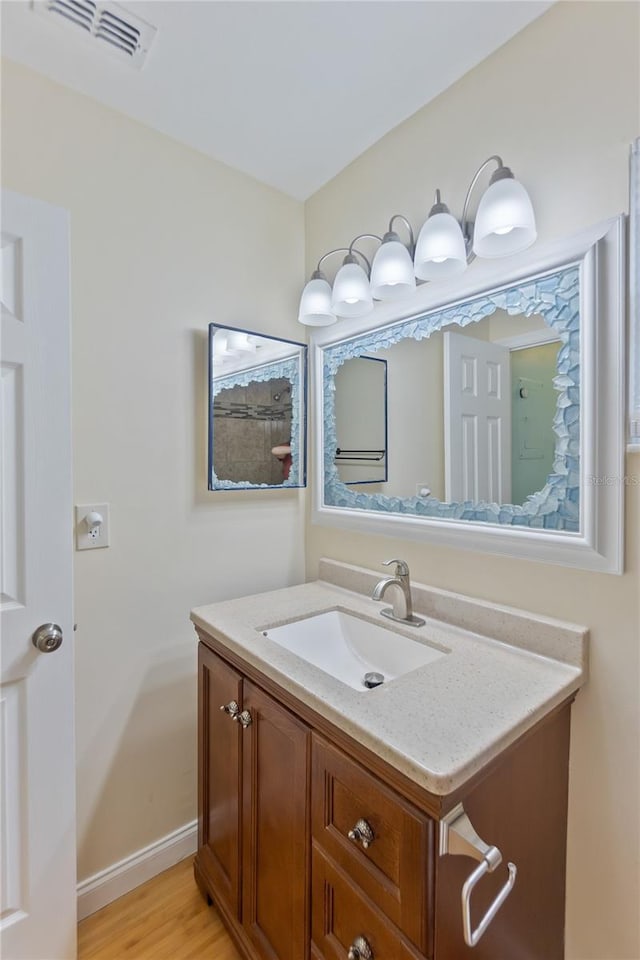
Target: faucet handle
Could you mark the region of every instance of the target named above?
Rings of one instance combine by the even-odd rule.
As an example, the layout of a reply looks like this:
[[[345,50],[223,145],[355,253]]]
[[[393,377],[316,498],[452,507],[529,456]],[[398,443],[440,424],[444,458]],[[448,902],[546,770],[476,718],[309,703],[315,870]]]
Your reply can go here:
[[[383,565],[388,566],[395,563],[396,565],[396,569],[395,573],[397,577],[405,576],[409,577],[409,569],[408,565],[405,561],[398,559],[390,559],[382,562]]]

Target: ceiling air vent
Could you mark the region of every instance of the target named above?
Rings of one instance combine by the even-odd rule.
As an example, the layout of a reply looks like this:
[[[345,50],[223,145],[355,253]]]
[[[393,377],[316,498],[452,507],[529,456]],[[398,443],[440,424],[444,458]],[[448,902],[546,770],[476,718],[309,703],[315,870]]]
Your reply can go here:
[[[156,33],[156,28],[137,17],[122,7],[114,3],[94,2],[94,0],[33,0],[33,10],[52,21],[76,31],[77,36],[93,41],[100,41],[99,46],[123,60],[138,68],[142,67]]]

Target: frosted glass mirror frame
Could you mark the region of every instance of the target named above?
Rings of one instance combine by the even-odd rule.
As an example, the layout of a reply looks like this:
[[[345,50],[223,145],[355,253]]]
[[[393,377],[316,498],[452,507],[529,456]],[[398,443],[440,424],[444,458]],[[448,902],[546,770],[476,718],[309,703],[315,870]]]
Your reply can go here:
[[[209,326],[209,365],[208,380],[209,384],[208,411],[208,487],[210,491],[249,490],[270,490],[306,487],[307,481],[307,344],[212,323]],[[283,379],[288,380],[291,403],[290,447],[291,465],[288,477],[280,483],[258,483],[225,479],[217,476],[214,467],[214,444],[215,440],[214,405],[216,396],[223,390]],[[215,369],[215,336],[219,332],[228,337],[241,334],[244,338],[259,344],[259,348],[241,358],[236,353],[230,371]]]
[[[313,522],[370,533],[426,541],[455,547],[621,574],[623,565],[624,448],[625,426],[624,382],[625,358],[625,284],[624,251],[625,219],[623,215],[570,238],[539,246],[502,262],[475,262],[473,271],[451,281],[419,286],[410,312],[400,304],[379,304],[373,314],[312,334],[312,410],[314,429]],[[397,500],[391,505],[383,497],[351,496],[343,498],[347,506],[336,506],[329,458],[325,459],[325,423],[330,405],[325,402],[332,388],[330,349],[371,332],[372,338],[359,340],[358,347],[372,351],[383,329],[425,319],[424,315],[459,310],[468,301],[495,294],[509,287],[525,285],[570,268],[577,269],[579,281],[580,423],[579,432],[579,520],[576,530],[555,530],[413,514],[412,502]]]

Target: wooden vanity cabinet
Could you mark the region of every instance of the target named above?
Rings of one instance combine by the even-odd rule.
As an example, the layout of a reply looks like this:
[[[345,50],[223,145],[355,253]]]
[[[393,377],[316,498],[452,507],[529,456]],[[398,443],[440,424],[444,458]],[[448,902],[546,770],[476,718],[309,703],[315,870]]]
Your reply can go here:
[[[203,631],[199,651],[199,840],[194,873],[203,893],[215,902],[242,955],[249,960],[346,960],[358,941],[363,936],[375,960],[560,960],[564,955],[564,900],[570,700],[561,705],[458,789],[445,797],[429,794],[232,653]],[[460,890],[478,862],[463,855],[438,855],[439,821],[461,802],[480,838],[500,848],[505,862],[480,880],[471,897],[472,927],[476,926],[506,881],[506,861],[513,860],[519,868],[515,887],[474,949],[464,943]],[[252,718],[245,728],[219,708],[234,702]]]
[[[309,870],[308,786],[309,782],[310,730],[306,725],[201,643],[199,647],[199,794],[198,849],[195,864],[196,879],[205,896],[214,900],[237,944],[248,957],[264,960],[303,960],[308,954],[309,904],[308,880]]]

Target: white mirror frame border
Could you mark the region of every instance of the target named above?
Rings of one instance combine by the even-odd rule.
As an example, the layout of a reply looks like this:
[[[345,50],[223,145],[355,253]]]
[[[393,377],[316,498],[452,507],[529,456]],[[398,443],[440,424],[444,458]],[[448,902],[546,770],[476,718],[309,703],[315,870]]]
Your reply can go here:
[[[631,144],[630,159],[630,211],[629,234],[629,405],[628,428],[628,452],[640,452],[640,137]]]
[[[311,339],[311,366],[313,442],[313,523],[364,532],[616,574],[623,573],[623,553],[626,425],[625,418],[625,309],[626,305],[625,250],[626,216],[622,215],[567,238],[541,245],[505,261],[477,261],[463,276],[447,282],[420,285],[408,310],[407,302],[379,303],[371,314],[312,331]],[[581,410],[580,439],[580,533],[532,529],[464,520],[453,520],[331,506],[324,503],[323,448],[323,349],[385,325],[485,294],[496,288],[516,284],[534,276],[572,265],[580,266],[580,317]]]

